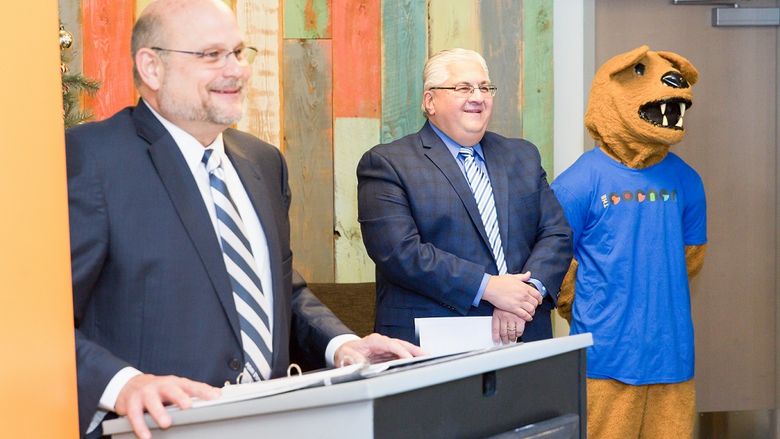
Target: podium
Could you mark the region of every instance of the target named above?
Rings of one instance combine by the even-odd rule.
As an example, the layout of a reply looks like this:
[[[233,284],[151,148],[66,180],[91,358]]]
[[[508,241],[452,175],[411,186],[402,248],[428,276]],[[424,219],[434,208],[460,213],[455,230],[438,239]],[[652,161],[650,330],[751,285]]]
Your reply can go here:
[[[578,429],[573,437],[585,438],[586,431],[585,348],[593,344],[590,333],[515,345],[479,353],[461,355],[386,371],[374,377],[325,386],[308,388],[266,397],[171,412],[173,424],[168,430],[152,429],[154,438],[242,438],[259,437],[376,438],[419,437],[434,438],[482,437],[504,434],[500,437],[528,437],[523,435],[512,436],[512,430],[567,415],[577,415]],[[133,438],[132,430],[125,417],[104,422],[103,433],[116,438]],[[156,427],[147,414],[147,424]]]

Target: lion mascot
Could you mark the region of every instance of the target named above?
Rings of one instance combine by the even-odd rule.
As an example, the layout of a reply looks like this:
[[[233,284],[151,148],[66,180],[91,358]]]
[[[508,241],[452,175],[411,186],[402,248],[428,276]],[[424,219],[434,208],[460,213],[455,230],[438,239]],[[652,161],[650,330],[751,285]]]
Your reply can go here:
[[[706,246],[706,204],[703,184],[697,172],[668,149],[683,139],[685,131],[684,118],[692,103],[692,87],[698,79],[698,72],[688,60],[674,53],[650,51],[646,45],[614,57],[599,68],[593,81],[584,123],[598,146],[584,154],[551,185],[573,230],[574,258],[563,284],[558,305],[560,314],[570,322],[572,334],[591,332],[595,342],[587,353],[588,436],[593,439],[616,438],[685,438],[693,435],[695,411],[694,362],[694,338],[691,314],[689,280],[701,270]]]

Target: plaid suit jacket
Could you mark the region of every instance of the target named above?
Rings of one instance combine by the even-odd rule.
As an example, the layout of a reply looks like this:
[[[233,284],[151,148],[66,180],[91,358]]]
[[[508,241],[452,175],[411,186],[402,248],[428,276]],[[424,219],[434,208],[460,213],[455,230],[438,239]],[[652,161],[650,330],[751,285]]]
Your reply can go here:
[[[414,317],[492,315],[493,306],[482,300],[477,308],[472,305],[484,274],[497,274],[497,269],[475,200],[467,181],[447,147],[427,123],[420,131],[388,144],[378,145],[365,153],[358,165],[359,219],[366,249],[376,265],[377,299],[376,332],[415,342]],[[526,140],[506,138],[487,131],[481,142],[493,190],[502,241],[509,273],[531,272],[548,289],[548,295],[525,330],[522,340],[527,341],[552,337],[550,311],[555,305],[559,289],[572,257],[571,232],[558,202],[548,185],[537,148]]]

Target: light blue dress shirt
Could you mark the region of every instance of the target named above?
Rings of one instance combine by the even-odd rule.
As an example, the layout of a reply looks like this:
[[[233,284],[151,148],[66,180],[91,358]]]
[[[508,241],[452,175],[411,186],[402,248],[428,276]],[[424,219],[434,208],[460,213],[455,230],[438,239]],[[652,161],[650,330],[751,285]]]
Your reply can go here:
[[[456,142],[431,123],[430,124],[434,131],[447,147],[450,152],[457,163],[465,179],[466,173],[463,161],[459,158],[459,154],[461,146]],[[490,178],[486,165],[481,144],[473,145],[475,162],[482,172]],[[472,305],[476,308],[479,304],[486,288],[490,275],[485,273]],[[528,280],[541,293],[543,297],[547,295],[547,290],[539,280],[532,278]]]

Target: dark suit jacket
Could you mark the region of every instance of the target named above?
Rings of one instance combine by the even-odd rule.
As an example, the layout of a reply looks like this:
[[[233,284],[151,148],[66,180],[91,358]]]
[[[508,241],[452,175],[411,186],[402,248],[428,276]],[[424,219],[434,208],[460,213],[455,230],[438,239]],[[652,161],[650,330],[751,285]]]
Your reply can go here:
[[[357,170],[359,185],[359,217],[364,242],[369,255],[376,264],[377,292],[376,332],[415,342],[414,318],[421,317],[492,315],[493,306],[484,300],[475,308],[472,303],[485,273],[497,275],[497,269],[475,199],[466,179],[452,155],[427,122],[419,132],[390,143],[374,147],[362,157]],[[561,283],[572,256],[571,233],[560,206],[548,185],[537,148],[527,141],[507,138],[487,131],[481,142],[493,190],[508,272],[517,273],[528,271],[548,288],[548,296],[524,331],[524,341],[551,337],[550,311],[554,306]]]
[[[150,374],[174,374],[221,387],[225,381],[234,382],[244,362],[239,333],[239,321],[217,236],[192,174],[172,137],[144,104],[123,110],[106,121],[78,126],[66,132],[66,140],[80,423],[82,435],[97,409],[98,400],[110,379],[122,368],[130,365]],[[324,364],[324,348],[333,337],[350,331],[311,294],[302,278],[292,268],[288,214],[290,198],[285,161],[277,149],[247,134],[229,128],[223,135],[226,152],[237,171],[261,221],[268,242],[273,284],[273,377],[285,375],[291,347],[299,349],[309,360]]]

